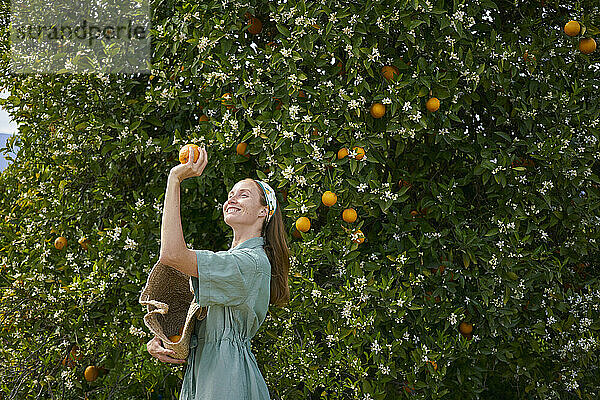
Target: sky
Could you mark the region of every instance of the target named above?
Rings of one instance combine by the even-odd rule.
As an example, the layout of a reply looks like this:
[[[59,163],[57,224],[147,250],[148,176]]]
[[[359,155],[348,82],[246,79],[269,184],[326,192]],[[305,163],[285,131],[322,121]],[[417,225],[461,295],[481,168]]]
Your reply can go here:
[[[6,141],[10,135],[14,134],[17,130],[16,124],[11,121],[8,114],[0,106],[0,149],[4,148]],[[6,168],[7,164],[7,160],[4,158],[4,154],[0,151],[0,172]],[[8,93],[4,91],[0,91],[0,98],[6,98],[8,95]],[[15,156],[13,152],[12,157]]]
[[[12,134],[16,132],[17,128],[16,124],[11,121],[7,112],[0,107],[0,133],[5,133]],[[0,98],[6,98],[9,94],[5,91],[0,91]]]

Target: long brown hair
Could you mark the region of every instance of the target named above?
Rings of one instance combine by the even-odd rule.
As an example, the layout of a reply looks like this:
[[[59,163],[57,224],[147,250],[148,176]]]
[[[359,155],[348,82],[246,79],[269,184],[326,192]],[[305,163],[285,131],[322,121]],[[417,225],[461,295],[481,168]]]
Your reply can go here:
[[[260,235],[264,238],[264,249],[271,264],[270,304],[282,307],[288,303],[290,295],[288,281],[288,277],[290,264],[286,233],[281,211],[281,207],[279,201],[275,211],[268,224],[265,218]],[[263,191],[259,184],[253,179],[247,178],[254,182],[260,194],[260,202],[262,206],[267,206],[267,202]]]

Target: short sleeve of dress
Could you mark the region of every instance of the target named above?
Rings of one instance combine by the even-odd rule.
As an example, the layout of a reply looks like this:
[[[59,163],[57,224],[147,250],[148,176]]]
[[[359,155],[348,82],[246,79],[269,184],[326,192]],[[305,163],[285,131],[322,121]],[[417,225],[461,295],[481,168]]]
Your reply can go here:
[[[258,263],[254,255],[246,248],[233,251],[221,251],[215,252],[208,250],[195,250],[197,261],[198,277],[191,277],[195,297],[200,306],[220,305],[229,306],[236,306],[246,302],[251,292],[258,273]]]

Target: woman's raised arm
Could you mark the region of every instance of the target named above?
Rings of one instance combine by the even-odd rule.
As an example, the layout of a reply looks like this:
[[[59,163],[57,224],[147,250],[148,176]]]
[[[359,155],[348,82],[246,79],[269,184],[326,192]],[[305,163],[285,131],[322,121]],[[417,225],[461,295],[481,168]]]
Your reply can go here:
[[[181,181],[189,177],[201,175],[207,163],[207,154],[204,148],[200,149],[200,154],[196,162],[194,162],[194,149],[190,146],[190,152],[187,163],[178,165],[172,168],[169,174],[165,196],[161,228],[161,244],[159,261],[167,265],[178,260],[184,254],[188,251],[185,241],[182,228],[180,208],[180,191]]]

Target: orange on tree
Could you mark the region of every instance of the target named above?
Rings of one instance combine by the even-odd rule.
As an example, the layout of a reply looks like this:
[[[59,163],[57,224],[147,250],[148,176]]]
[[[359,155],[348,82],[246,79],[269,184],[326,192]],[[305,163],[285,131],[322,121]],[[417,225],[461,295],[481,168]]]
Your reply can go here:
[[[305,217],[301,217],[299,218],[298,218],[295,224],[296,225],[296,229],[301,232],[307,232],[310,228],[310,222],[309,218]]]
[[[230,101],[232,97],[230,92],[226,92],[228,93],[224,93],[221,97],[221,102],[224,106],[225,104],[227,108],[230,109],[234,108],[234,105],[230,104],[226,104]]]
[[[365,239],[363,233],[359,228],[352,233],[352,241],[356,243],[363,243]]]
[[[589,54],[595,51],[596,49],[596,43],[594,39],[592,38],[584,38],[580,40],[579,45],[578,47],[581,53],[585,54]]]
[[[79,239],[78,242],[84,250],[88,250],[88,245],[91,243],[89,239],[85,237],[83,237]]]
[[[348,155],[348,149],[344,147],[337,152],[337,157],[338,159],[342,159]]]
[[[432,295],[432,291],[427,291],[426,294],[428,295],[424,297],[428,300],[430,300],[431,297],[430,296]],[[436,303],[440,302],[441,300],[440,296],[435,296],[435,298],[434,298]]]
[[[76,345],[74,345],[70,353],[73,359],[79,361],[82,359],[82,355],[79,351],[79,347]]]
[[[356,221],[357,217],[357,213],[353,208],[349,208],[344,210],[342,216],[344,221],[350,223],[352,223]]]
[[[581,27],[579,23],[577,21],[571,20],[564,26],[564,31],[567,35],[572,37],[576,36],[580,33]]]
[[[87,366],[85,370],[84,374],[86,381],[91,382],[95,381],[98,377],[99,373],[99,369],[95,366]]]
[[[473,328],[472,324],[462,321],[459,326],[459,330],[461,334],[467,335],[471,334],[473,330]]]
[[[381,103],[373,103],[371,107],[370,108],[370,114],[371,114],[373,118],[380,118],[384,115],[386,110],[385,106]]]
[[[322,194],[322,200],[323,204],[327,206],[331,206],[336,203],[337,199],[337,195],[334,193],[330,191],[327,191]]]
[[[65,357],[62,361],[62,365],[64,366],[69,365],[67,366],[71,367],[75,366],[76,362],[81,360],[82,356],[77,345],[74,345],[71,350],[69,355],[65,356]]]
[[[248,144],[244,142],[242,142],[237,145],[236,150],[237,154],[241,155],[245,155],[246,149],[247,151],[247,146]]]
[[[209,120],[209,116],[208,118],[207,116],[203,114],[203,116],[202,114],[199,118],[199,121],[204,122]]]
[[[54,245],[56,249],[61,250],[67,245],[67,240],[65,237],[61,236],[55,239]]]
[[[404,186],[410,187],[412,186],[409,181],[403,180],[402,179],[398,181],[398,184],[400,188]]]
[[[441,265],[437,268],[430,268],[430,269],[432,273],[433,274],[437,273],[438,269],[440,272],[441,275],[443,273],[445,269],[445,265]]]
[[[260,19],[256,17],[252,16],[250,16],[249,23],[248,32],[255,35],[261,32],[262,28],[262,23]]]
[[[400,71],[397,67],[388,65],[389,66],[386,66],[382,67],[381,72],[385,79],[389,81],[394,79],[398,76]]]
[[[526,50],[523,56],[524,60],[527,62],[531,61],[531,60],[535,61],[536,59],[535,55],[530,55],[528,54],[528,50]]]
[[[432,360],[428,360],[427,362],[432,364],[433,367],[436,372],[437,370],[437,364],[436,362]]]
[[[292,235],[293,237],[298,239],[302,237],[299,231],[295,228],[293,232],[292,231]]]
[[[193,148],[194,152],[194,158],[193,162],[195,162],[198,160],[200,153],[199,147],[197,145],[193,144],[186,144],[180,149],[179,154],[179,160],[181,164],[184,164],[188,162],[189,156],[189,147]]]
[[[365,151],[364,148],[355,146],[355,147],[352,148],[356,153],[355,159],[357,160],[361,160],[364,156],[365,155]]]
[[[74,367],[75,365],[75,363],[72,358],[68,354],[62,361],[62,366]]]
[[[440,100],[435,97],[431,97],[426,103],[426,107],[428,111],[433,112],[437,111],[439,109],[440,105]]]

